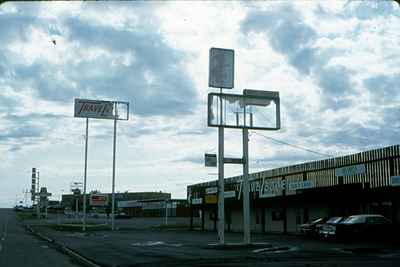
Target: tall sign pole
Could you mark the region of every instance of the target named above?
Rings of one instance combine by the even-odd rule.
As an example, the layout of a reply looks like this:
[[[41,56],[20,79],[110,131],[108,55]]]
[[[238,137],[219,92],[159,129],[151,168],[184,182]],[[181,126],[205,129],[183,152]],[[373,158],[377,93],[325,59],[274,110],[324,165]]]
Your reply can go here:
[[[116,230],[115,229],[115,172],[116,158],[115,160],[116,154],[116,136],[117,124],[117,120],[115,117],[114,122],[114,128],[113,147],[113,161],[112,180],[112,214],[111,218],[112,222],[112,231]]]
[[[113,152],[113,163],[112,186],[112,230],[114,230],[115,194],[115,165],[116,143],[116,132],[117,120],[129,120],[129,102],[115,101],[92,100],[84,99],[75,99],[74,114],[75,117],[86,118],[86,127],[85,150],[85,159],[84,182],[84,200],[83,207],[84,211],[83,220],[83,230],[87,229],[86,228],[86,198],[87,164],[88,136],[88,128],[89,118],[102,119],[110,119],[114,120],[114,129]],[[121,117],[118,111],[118,107],[121,107],[122,113],[127,113]]]
[[[85,154],[84,173],[84,177],[83,204],[83,224],[82,228],[84,232],[86,229],[86,196],[87,178],[87,164],[88,146],[88,137],[89,119],[87,116],[86,120],[86,124],[85,141]]]
[[[250,244],[251,240],[250,239],[250,210],[249,187],[249,182],[248,178],[249,174],[249,168],[248,145],[248,128],[244,127],[242,130],[243,138],[243,142],[242,140],[243,146],[243,230],[244,235],[243,240],[244,244]],[[246,126],[246,106],[244,106],[244,126]]]
[[[234,50],[230,49],[216,48],[211,48],[209,55],[209,87],[220,88],[220,94],[222,94],[222,89],[232,89],[234,86]],[[220,111],[219,109],[220,116],[219,120],[220,124],[218,128],[218,237],[220,245],[224,245],[225,218],[224,195],[224,130],[223,111],[224,113],[223,104],[223,99],[220,97]]]
[[[224,243],[225,218],[224,197],[224,127],[220,126],[218,129],[218,230],[219,244],[223,245]],[[222,116],[223,109],[223,102],[221,97],[220,102],[220,121],[222,125],[223,115]],[[222,93],[222,87],[219,92]]]

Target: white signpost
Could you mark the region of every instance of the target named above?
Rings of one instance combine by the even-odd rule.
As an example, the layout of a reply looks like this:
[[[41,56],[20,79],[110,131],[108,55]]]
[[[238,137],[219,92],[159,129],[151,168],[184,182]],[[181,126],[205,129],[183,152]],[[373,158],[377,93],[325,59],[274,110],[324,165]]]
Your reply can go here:
[[[83,210],[83,230],[86,231],[86,195],[87,173],[87,162],[88,140],[88,130],[89,118],[100,119],[110,119],[114,120],[113,154],[112,188],[112,215],[111,213],[112,231],[116,227],[114,226],[115,216],[115,170],[116,138],[117,120],[129,120],[129,102],[115,101],[89,100],[87,99],[75,99],[74,116],[80,118],[86,118],[85,153],[84,181]]]
[[[250,244],[250,203],[249,194],[248,135],[248,129],[275,130],[280,129],[280,103],[279,92],[274,92],[255,90],[244,90],[243,95],[227,94],[222,94],[222,89],[232,89],[234,86],[234,51],[230,49],[211,48],[209,60],[209,87],[220,88],[220,93],[210,93],[208,96],[208,127],[218,127],[218,230],[219,244],[224,245],[225,214],[224,207],[224,163],[239,164],[243,164],[243,212],[244,244]],[[243,159],[224,159],[224,128],[238,128],[242,129],[243,141]],[[265,110],[269,112],[270,118],[266,125],[264,121],[266,116],[262,114]]]

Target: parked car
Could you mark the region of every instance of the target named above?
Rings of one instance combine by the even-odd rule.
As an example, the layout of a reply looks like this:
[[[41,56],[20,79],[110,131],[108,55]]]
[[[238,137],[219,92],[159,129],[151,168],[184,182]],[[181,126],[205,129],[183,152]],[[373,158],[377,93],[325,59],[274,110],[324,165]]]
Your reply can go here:
[[[326,238],[326,239],[331,238],[335,236],[336,225],[342,222],[348,218],[346,217],[331,217],[323,224],[318,227],[317,232],[319,237]]]
[[[327,219],[326,217],[322,217],[317,219],[316,219],[301,225],[300,226],[300,232],[307,236],[317,236],[317,230],[320,226],[321,225],[325,223]]]
[[[335,231],[334,233],[337,238],[344,239],[386,239],[394,235],[395,228],[392,221],[381,215],[375,214],[362,214],[360,215],[356,215],[350,216],[345,220],[341,223],[338,223],[335,227]]]

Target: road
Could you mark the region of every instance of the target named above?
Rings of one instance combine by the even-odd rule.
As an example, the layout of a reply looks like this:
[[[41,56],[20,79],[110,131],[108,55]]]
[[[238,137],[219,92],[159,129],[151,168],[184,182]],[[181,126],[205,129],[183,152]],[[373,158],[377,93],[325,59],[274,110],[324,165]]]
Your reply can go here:
[[[19,266],[28,267],[56,266],[61,267],[76,267],[79,265],[72,263],[69,257],[50,247],[48,243],[40,240],[24,229],[23,225],[17,220],[14,211],[10,209],[0,209],[0,267],[15,267]]]

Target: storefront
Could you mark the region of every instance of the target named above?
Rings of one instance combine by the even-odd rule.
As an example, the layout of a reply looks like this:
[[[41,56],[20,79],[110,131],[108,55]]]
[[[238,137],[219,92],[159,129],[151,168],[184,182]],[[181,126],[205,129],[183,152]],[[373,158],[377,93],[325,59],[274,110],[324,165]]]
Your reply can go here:
[[[374,214],[381,214],[395,222],[400,222],[399,196],[400,192],[400,150],[398,145],[380,149],[372,150],[350,155],[300,164],[250,174],[251,224],[252,232],[298,232],[301,224],[313,218],[365,213]],[[217,180],[188,186],[188,198],[190,202],[191,225],[193,229],[216,230],[217,224]],[[225,179],[225,231],[242,231],[243,214],[242,209],[242,176],[238,176]]]

